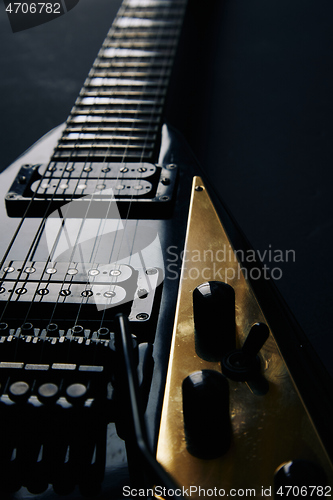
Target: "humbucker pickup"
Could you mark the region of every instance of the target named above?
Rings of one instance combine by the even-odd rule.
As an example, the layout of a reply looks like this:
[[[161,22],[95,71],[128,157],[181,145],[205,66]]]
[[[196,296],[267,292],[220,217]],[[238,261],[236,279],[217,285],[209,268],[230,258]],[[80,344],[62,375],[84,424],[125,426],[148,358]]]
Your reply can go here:
[[[105,324],[110,322],[118,312],[126,312],[137,336],[145,340],[154,338],[155,310],[159,302],[159,289],[161,282],[161,271],[157,268],[144,269],[122,264],[96,264],[75,262],[69,263],[62,262],[6,261],[0,270],[0,312],[4,316],[0,325],[0,335],[12,335],[11,329],[20,327],[24,330],[41,332],[45,328],[48,336],[59,337],[59,330],[72,331],[73,323],[73,314],[77,321],[73,329],[78,330],[77,325],[81,325],[79,335],[90,337],[95,329],[99,329],[102,319]]]
[[[66,205],[62,210],[66,217],[113,218],[115,202],[119,215],[133,218],[166,218],[171,216],[171,210],[174,197],[177,174],[177,167],[173,164],[165,166],[161,166],[144,162],[138,163],[67,162],[51,162],[50,164],[24,165],[21,168],[5,198],[7,213],[9,217],[43,217]]]

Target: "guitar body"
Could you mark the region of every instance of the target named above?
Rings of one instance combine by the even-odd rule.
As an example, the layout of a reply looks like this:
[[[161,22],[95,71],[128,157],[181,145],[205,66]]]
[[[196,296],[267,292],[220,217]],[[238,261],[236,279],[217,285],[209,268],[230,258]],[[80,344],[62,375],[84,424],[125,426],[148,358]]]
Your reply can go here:
[[[138,394],[147,429],[146,444],[171,479],[173,486],[236,489],[254,488],[258,498],[274,487],[274,472],[286,462],[304,459],[312,471],[319,469],[318,488],[330,496],[332,446],[329,416],[333,416],[328,379],[269,276],[254,277],[253,269],[261,269],[259,261],[239,258],[252,252],[250,245],[219,198],[179,132],[160,120],[151,158],[132,158],[111,155],[112,141],[104,148],[104,160],[94,144],[102,139],[95,135],[87,155],[76,128],[80,117],[95,116],[94,104],[88,113],[81,111],[91,98],[110,99],[99,91],[103,84],[96,80],[97,91],[87,84],[68,122],[51,131],[1,174],[0,197],[5,202],[0,205],[2,265],[1,269],[0,424],[7,431],[0,457],[2,475],[0,491],[10,498],[58,498],[58,494],[74,499],[85,497],[123,499],[125,486],[134,485],[133,497],[163,480],[163,474],[154,476],[145,461],[131,417],[136,405],[126,399],[129,387],[121,379],[117,313],[127,316],[135,355],[135,375],[139,380]],[[254,323],[266,324],[270,335],[259,356],[258,373],[238,380],[226,368],[229,350],[213,359],[198,350],[195,338],[197,329],[192,294],[202,283],[227,282],[236,292],[233,347],[240,349]],[[190,447],[184,418],[181,385],[188,374],[205,372],[223,374],[231,394],[225,405],[232,430],[229,446],[217,457],[203,457]],[[95,190],[78,197],[75,188],[65,197],[59,190],[72,189],[70,182],[84,183],[96,170]],[[103,72],[106,58],[118,57],[112,32],[94,68]],[[223,330],[224,314],[206,320]],[[120,120],[126,120],[129,104],[122,96]],[[137,185],[154,195],[135,196]],[[241,275],[228,277],[228,269],[241,270]],[[101,173],[101,167],[115,170],[117,174]],[[210,427],[210,417],[205,416],[201,426]],[[229,260],[221,259],[221,251],[228,249]],[[124,187],[132,193],[126,197],[120,193]],[[238,472],[249,465],[248,476]],[[126,57],[135,58],[131,47]],[[128,149],[137,145],[128,139]],[[275,451],[265,439],[275,442]],[[136,9],[135,0],[126,2]],[[119,86],[132,87],[122,81]]]
[[[185,143],[176,132],[165,125],[163,129],[163,137],[160,148],[166,152],[162,159],[164,164],[174,163],[183,165],[178,185],[179,203],[174,207],[171,219],[161,220],[139,220],[131,219],[125,239],[133,237],[130,224],[142,225],[142,232],[150,231],[148,242],[140,242],[143,251],[158,234],[161,245],[164,260],[168,265],[168,258],[172,263],[172,271],[165,269],[165,273],[172,279],[162,279],[162,297],[156,298],[158,315],[149,331],[142,334],[141,341],[154,342],[154,374],[151,382],[153,389],[146,413],[149,442],[156,447],[162,401],[172,332],[181,264],[180,255],[175,265],[175,250],[180,253],[183,248],[186,229],[192,178],[197,166]],[[108,425],[106,471],[105,484],[98,498],[122,498],[122,487],[129,484],[125,444],[117,435],[114,423]],[[62,125],[45,136],[2,173],[1,194],[4,199],[18,170],[23,164],[42,163],[47,161],[58,141],[64,126]],[[27,241],[42,221],[39,217],[25,219],[25,227],[18,234],[12,258],[18,261],[24,261]],[[6,236],[1,243],[1,251],[3,256],[21,219],[7,217],[6,208],[2,204],[1,209],[2,227]],[[43,237],[38,243],[36,252],[41,258],[47,261],[50,249],[47,238]],[[68,493],[64,484],[59,490],[60,494]],[[59,257],[65,262],[68,257],[68,251]],[[71,498],[82,498],[76,489]],[[47,498],[59,497],[47,490]],[[82,436],[89,434],[89,429],[84,429]],[[26,498],[20,489],[19,498]],[[167,253],[168,248],[172,248],[172,253]],[[72,484],[67,488],[70,492]],[[49,429],[52,433],[52,424]],[[5,415],[4,425],[7,419]]]

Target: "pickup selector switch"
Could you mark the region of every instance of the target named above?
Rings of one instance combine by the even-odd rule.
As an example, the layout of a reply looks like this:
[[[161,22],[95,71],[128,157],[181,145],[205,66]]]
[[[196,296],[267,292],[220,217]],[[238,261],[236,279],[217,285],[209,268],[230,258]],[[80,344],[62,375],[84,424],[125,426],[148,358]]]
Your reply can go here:
[[[193,307],[195,330],[195,346],[197,354],[202,358],[208,361],[220,361],[224,355],[235,348],[235,293],[233,288],[229,285],[223,282],[217,281],[211,281],[200,284],[193,292]]]
[[[238,381],[250,381],[260,376],[260,360],[257,355],[269,336],[269,330],[266,324],[262,323],[255,323],[252,327],[241,349],[233,350],[222,359],[222,371],[227,378]]]
[[[183,380],[182,388],[183,400],[183,408],[184,428],[187,447],[188,451],[196,457],[206,459],[212,459],[221,456],[229,449],[231,441],[231,425],[229,411],[229,388],[227,379],[219,372],[212,370],[201,370],[191,374]]]

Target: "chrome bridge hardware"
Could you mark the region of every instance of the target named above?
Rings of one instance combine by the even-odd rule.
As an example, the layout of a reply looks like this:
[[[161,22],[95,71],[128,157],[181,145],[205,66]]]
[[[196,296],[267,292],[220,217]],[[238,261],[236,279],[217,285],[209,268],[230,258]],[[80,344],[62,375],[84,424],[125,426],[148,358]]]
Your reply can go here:
[[[51,162],[50,164],[34,165],[27,164],[22,166],[6,196],[5,200],[8,217],[42,217],[65,205],[63,212],[67,218],[115,218],[119,217],[144,218],[164,218],[170,216],[174,198],[177,175],[177,167],[173,165],[164,167],[148,163],[114,163],[92,162]],[[116,208],[112,206],[111,202],[116,202]]]
[[[58,494],[65,494],[71,492],[77,484],[84,495],[95,493],[103,479],[106,460],[106,437],[109,422],[114,422],[117,418],[114,400],[116,390],[114,383],[116,356],[113,332],[108,340],[101,339],[65,338],[40,338],[23,335],[0,338],[0,425],[5,430],[0,451],[0,462],[2,473],[2,492],[12,492],[24,485],[34,494],[42,493],[51,483]],[[132,337],[133,348],[135,355],[135,367],[138,363],[138,347],[136,339]]]

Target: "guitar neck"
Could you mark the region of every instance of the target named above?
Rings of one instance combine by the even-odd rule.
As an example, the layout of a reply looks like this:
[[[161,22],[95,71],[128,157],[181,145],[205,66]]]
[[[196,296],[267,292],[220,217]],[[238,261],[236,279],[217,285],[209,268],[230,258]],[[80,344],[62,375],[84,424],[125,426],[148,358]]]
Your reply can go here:
[[[140,2],[133,0],[127,0],[122,5],[103,44],[67,121],[66,127],[53,155],[52,161],[86,160],[95,161],[152,161],[156,153],[159,142],[159,130],[169,81],[186,6],[186,0],[164,0]]]

